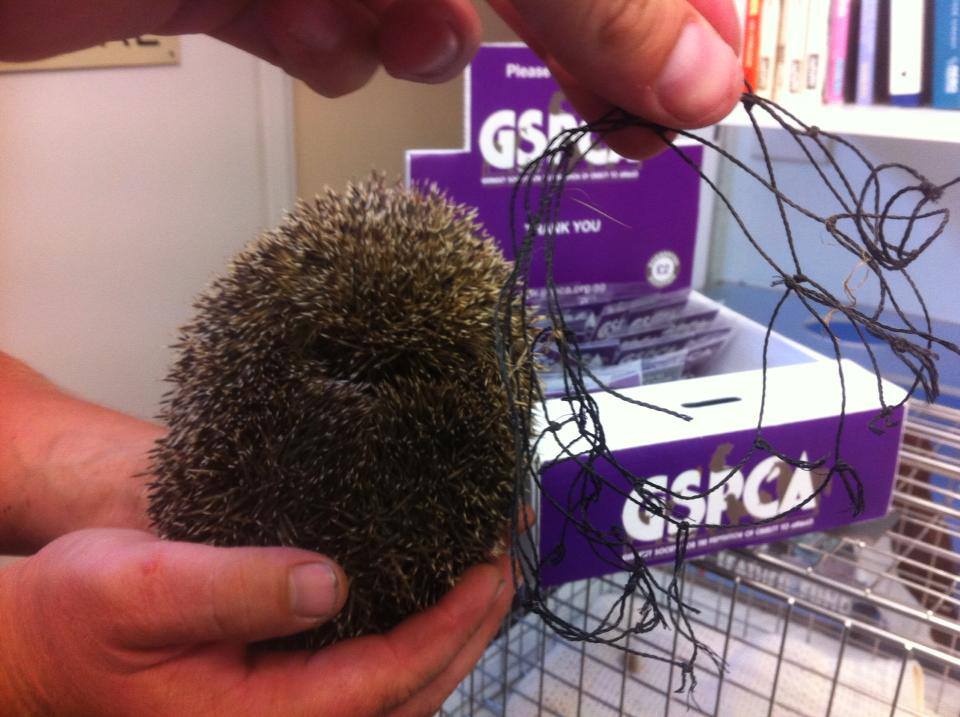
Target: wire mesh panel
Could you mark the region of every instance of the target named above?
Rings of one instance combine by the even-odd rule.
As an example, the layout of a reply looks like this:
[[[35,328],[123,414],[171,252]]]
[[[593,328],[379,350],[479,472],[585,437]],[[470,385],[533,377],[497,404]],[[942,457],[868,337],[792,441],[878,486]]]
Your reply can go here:
[[[697,688],[678,693],[679,675],[665,663],[604,645],[566,642],[549,633],[535,615],[514,615],[475,669],[440,710],[443,716],[485,715],[530,716],[684,715],[899,716],[960,716],[960,569],[960,412],[947,408],[913,405],[902,455],[893,509],[886,519],[825,534],[814,534],[749,550],[722,553],[687,565],[684,597],[698,612],[691,617],[698,637],[723,658],[723,670],[708,660],[699,660]],[[617,575],[566,584],[551,595],[552,609],[587,630],[602,624],[620,592]],[[690,646],[673,631],[661,629],[629,637],[629,648],[664,657],[683,657]]]

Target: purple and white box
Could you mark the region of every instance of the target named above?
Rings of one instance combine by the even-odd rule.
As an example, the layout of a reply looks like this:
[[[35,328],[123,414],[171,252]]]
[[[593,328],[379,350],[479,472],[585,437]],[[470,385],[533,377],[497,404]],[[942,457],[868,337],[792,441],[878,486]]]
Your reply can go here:
[[[824,479],[823,472],[796,469],[764,451],[752,450],[761,399],[762,349],[767,328],[691,290],[677,316],[711,316],[730,338],[713,340],[706,331],[704,347],[681,360],[675,381],[617,389],[627,396],[694,416],[688,423],[602,394],[595,394],[607,442],[621,464],[653,485],[684,495],[701,494],[726,476],[749,453],[750,458],[723,487],[702,498],[676,501],[675,514],[692,524],[687,554],[692,556],[836,527],[854,521],[849,499],[839,480],[832,481],[814,500],[777,522],[758,524],[796,505]],[[553,272],[567,306],[583,308],[584,324],[600,322],[604,304],[626,306],[646,294],[656,303],[691,289],[698,228],[700,191],[708,191],[686,160],[670,152],[642,162],[624,160],[588,135],[583,141],[581,160],[568,180],[555,224],[547,229],[557,237]],[[581,123],[541,61],[523,44],[483,46],[466,74],[464,148],[457,150],[416,150],[407,153],[407,182],[435,182],[457,201],[477,208],[479,219],[512,259],[511,193],[520,170],[543,151],[551,137]],[[838,364],[774,332],[769,339],[763,437],[783,454],[812,460],[832,456],[841,407]],[[846,360],[843,365],[847,399],[842,455],[857,470],[865,486],[865,506],[856,521],[884,516],[890,506],[903,416],[902,409],[890,416],[896,426],[879,433],[871,429],[881,409],[874,375]],[[618,525],[650,564],[674,559],[674,537],[671,524],[643,510],[631,496],[632,487],[612,470],[605,477],[614,484],[590,508],[591,523],[605,530]],[[552,555],[563,531],[563,515],[556,505],[565,505],[578,467],[550,440],[541,441],[543,495],[536,504],[541,555]],[[600,558],[575,530],[564,531],[564,559],[541,565],[541,579],[547,586],[612,572],[611,562]],[[563,399],[551,399],[546,407],[554,419],[570,411]],[[700,166],[704,149],[691,145],[680,148],[688,161]],[[884,383],[887,402],[895,404],[903,395],[900,388]],[[636,328],[624,317],[622,330],[637,334],[645,329],[639,313]],[[544,286],[544,272],[534,264],[530,286]],[[577,436],[560,434],[559,441],[574,442]],[[721,524],[723,528],[696,527],[702,524]],[[697,377],[685,378],[695,364]],[[625,376],[637,367],[623,365]],[[597,361],[606,356],[598,345]]]

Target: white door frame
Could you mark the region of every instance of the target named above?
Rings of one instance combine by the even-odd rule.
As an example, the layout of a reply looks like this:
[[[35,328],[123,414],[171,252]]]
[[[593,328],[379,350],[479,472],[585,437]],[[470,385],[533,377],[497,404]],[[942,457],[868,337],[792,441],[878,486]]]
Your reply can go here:
[[[264,228],[272,228],[280,222],[286,212],[293,209],[297,196],[297,172],[294,137],[293,81],[283,70],[263,60],[257,60],[258,127],[259,133],[260,168],[263,202],[262,211]]]

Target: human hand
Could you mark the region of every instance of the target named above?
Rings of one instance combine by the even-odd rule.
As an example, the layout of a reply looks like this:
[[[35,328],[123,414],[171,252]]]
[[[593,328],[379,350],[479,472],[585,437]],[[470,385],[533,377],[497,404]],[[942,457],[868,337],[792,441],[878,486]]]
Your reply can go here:
[[[32,480],[26,480],[17,507],[6,524],[0,527],[0,547],[15,553],[30,554],[58,537],[77,530],[98,527],[134,528],[148,531],[151,526],[147,513],[150,454],[158,438],[166,433],[162,427],[80,401],[68,405],[62,400],[60,414],[47,413],[44,427],[36,430],[33,435],[40,438],[58,422],[64,421],[56,441],[40,442],[42,451],[33,462]],[[75,407],[78,415],[70,415]]]
[[[717,122],[732,110],[744,89],[742,69],[738,56],[740,41],[739,21],[731,0],[487,0],[526,43],[543,58],[575,107],[588,120],[597,119],[616,107],[653,122],[679,129],[701,127]],[[653,132],[637,127],[605,135],[604,140],[623,156],[642,158],[663,149],[663,143]]]
[[[67,3],[57,0],[0,0],[0,60],[28,60],[146,33],[171,34],[207,33],[274,63],[328,97],[342,95],[363,86],[381,64],[395,77],[427,82],[443,82],[459,73],[476,50],[481,36],[479,18],[469,0],[77,0]],[[703,126],[721,119],[733,107],[742,89],[742,72],[734,50],[740,45],[737,18],[731,0],[489,0],[490,4],[549,65],[580,112],[590,120],[616,106],[653,121],[679,128]],[[632,156],[645,156],[661,146],[650,132],[632,128],[609,138],[617,151]]]
[[[61,535],[84,528],[109,527],[148,529],[149,519],[146,512],[149,453],[157,439],[166,432],[160,426],[69,396],[36,372],[10,356],[0,353],[0,553],[30,554]]]
[[[54,541],[36,555],[6,567],[0,576],[0,714],[141,715],[268,715],[425,715],[433,712],[475,664],[509,608],[512,592],[507,558],[468,570],[455,588],[434,607],[412,617],[388,633],[345,641],[315,653],[251,651],[246,643],[291,634],[331,618],[346,599],[346,578],[332,562],[314,553],[291,548],[219,548],[198,544],[161,541],[141,531],[96,529],[73,533]],[[295,579],[297,567],[319,562],[333,567],[337,588],[320,569],[308,568],[302,584]]]

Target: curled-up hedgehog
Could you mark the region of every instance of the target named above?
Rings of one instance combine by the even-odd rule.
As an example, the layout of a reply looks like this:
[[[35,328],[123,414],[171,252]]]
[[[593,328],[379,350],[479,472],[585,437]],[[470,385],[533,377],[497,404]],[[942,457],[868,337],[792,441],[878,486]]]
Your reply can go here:
[[[384,631],[441,598],[465,569],[500,551],[512,509],[517,444],[493,337],[498,301],[511,267],[466,207],[452,203],[434,187],[406,189],[375,178],[300,204],[277,230],[264,234],[245,249],[195,303],[195,319],[181,330],[178,358],[167,379],[173,384],[161,412],[169,431],[153,451],[149,514],[162,537],[221,545],[292,545],[324,553],[340,563],[351,580],[349,600],[336,620],[285,642],[287,646],[316,648],[349,637]],[[528,396],[535,373],[520,339],[531,333],[520,311],[513,311],[511,335],[518,338],[509,375],[520,384],[514,394]]]

